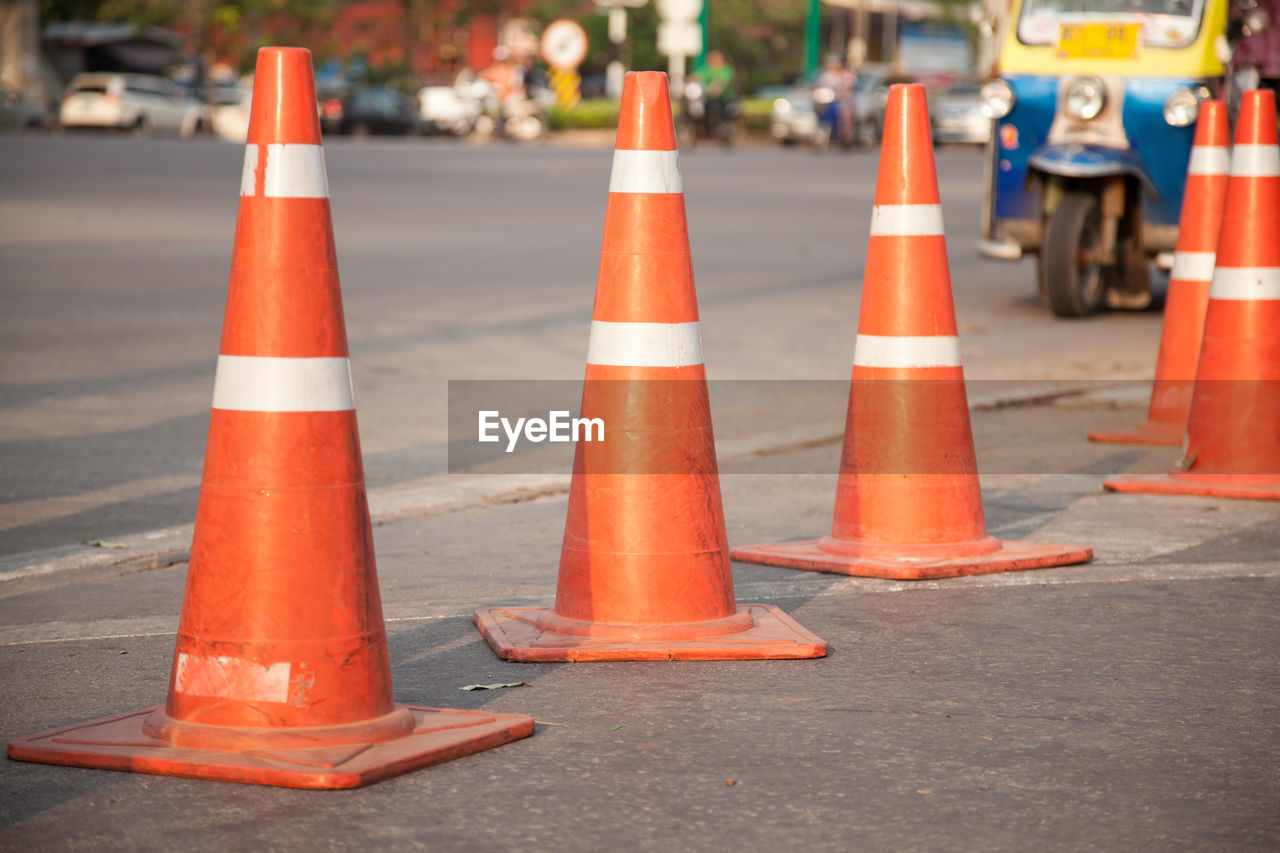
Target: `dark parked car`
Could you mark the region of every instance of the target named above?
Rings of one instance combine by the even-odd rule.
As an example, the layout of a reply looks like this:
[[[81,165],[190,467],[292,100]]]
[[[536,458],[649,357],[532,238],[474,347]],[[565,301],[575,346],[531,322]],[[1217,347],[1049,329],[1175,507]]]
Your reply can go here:
[[[418,133],[420,121],[415,104],[405,95],[387,87],[361,87],[353,90],[343,98],[330,98],[321,102],[321,116],[322,128],[325,133],[364,136],[373,134],[402,135]]]

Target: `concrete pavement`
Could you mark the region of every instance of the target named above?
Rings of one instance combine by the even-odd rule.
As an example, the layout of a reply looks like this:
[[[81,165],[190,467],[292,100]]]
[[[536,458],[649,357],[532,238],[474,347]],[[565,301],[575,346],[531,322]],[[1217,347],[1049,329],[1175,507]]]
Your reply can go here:
[[[397,696],[404,702],[528,713],[541,722],[531,739],[357,791],[313,793],[5,762],[0,765],[0,837],[9,848],[367,849],[373,845],[443,850],[556,848],[568,850],[869,849],[1269,849],[1280,843],[1280,673],[1277,667],[1280,510],[1275,504],[1100,494],[1105,472],[1160,470],[1171,451],[1091,445],[1078,438],[1085,426],[1119,426],[1139,415],[1139,408],[1076,400],[977,411],[973,419],[980,459],[993,457],[1012,435],[1024,436],[1025,452],[1055,461],[1053,471],[984,476],[988,527],[999,536],[1093,545],[1097,557],[1090,565],[910,585],[735,564],[738,600],[775,602],[832,644],[824,660],[726,663],[511,664],[495,658],[468,621],[475,605],[551,602],[565,505],[562,494],[384,521],[374,530]],[[7,686],[0,733],[6,737],[163,701],[185,566],[157,570],[36,588],[0,599],[0,671]],[[722,478],[731,545],[819,534],[829,522],[834,476],[786,474],[835,464],[837,444],[759,456],[751,472]],[[531,687],[461,693],[466,684],[523,681]]]

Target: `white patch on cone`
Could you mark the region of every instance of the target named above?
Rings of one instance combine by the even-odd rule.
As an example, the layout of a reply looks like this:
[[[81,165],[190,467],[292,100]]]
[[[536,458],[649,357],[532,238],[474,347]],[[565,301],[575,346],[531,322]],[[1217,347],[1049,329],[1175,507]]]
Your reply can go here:
[[[288,703],[291,668],[290,663],[276,663],[265,665],[238,658],[221,656],[209,657],[179,653],[174,671],[174,691],[185,695],[229,698],[280,703]]]
[[[244,196],[253,196],[256,191],[256,176],[258,165],[258,152],[259,146],[252,144],[246,146],[245,155],[242,171],[242,178],[240,194]]]

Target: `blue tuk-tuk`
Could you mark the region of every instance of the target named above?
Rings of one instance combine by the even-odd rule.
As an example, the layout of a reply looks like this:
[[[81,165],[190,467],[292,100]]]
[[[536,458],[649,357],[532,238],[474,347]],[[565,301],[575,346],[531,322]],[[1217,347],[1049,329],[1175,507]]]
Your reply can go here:
[[[1144,308],[1151,302],[1149,261],[1171,264],[1199,100],[1219,94],[1223,72],[1221,49],[1229,0],[1012,0],[997,77],[983,85],[984,110],[996,121],[988,152],[980,253],[995,259],[1017,259],[1029,253],[1037,257],[1037,285],[1041,297],[1059,317],[1086,316],[1101,307]]]

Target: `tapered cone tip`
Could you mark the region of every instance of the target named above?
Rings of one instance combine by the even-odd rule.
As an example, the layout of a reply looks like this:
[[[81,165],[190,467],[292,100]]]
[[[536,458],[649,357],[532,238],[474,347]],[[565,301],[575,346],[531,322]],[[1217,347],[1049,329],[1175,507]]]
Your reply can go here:
[[[1200,103],[1193,146],[1200,147],[1226,147],[1230,145],[1230,139],[1225,102],[1218,100],[1207,100]]]
[[[1277,145],[1277,131],[1275,93],[1268,89],[1245,91],[1241,98],[1240,114],[1237,126],[1236,144],[1242,144]]]
[[[320,144],[320,137],[311,53],[305,48],[263,47],[258,53],[247,141],[251,144],[284,144],[289,143]]]
[[[940,202],[932,146],[932,135],[925,90],[921,84],[897,84],[890,87],[888,99],[875,198],[878,205],[901,204],[936,204]]]
[[[667,76],[664,72],[628,72],[624,81],[615,148],[627,150],[676,150],[676,143]]]

